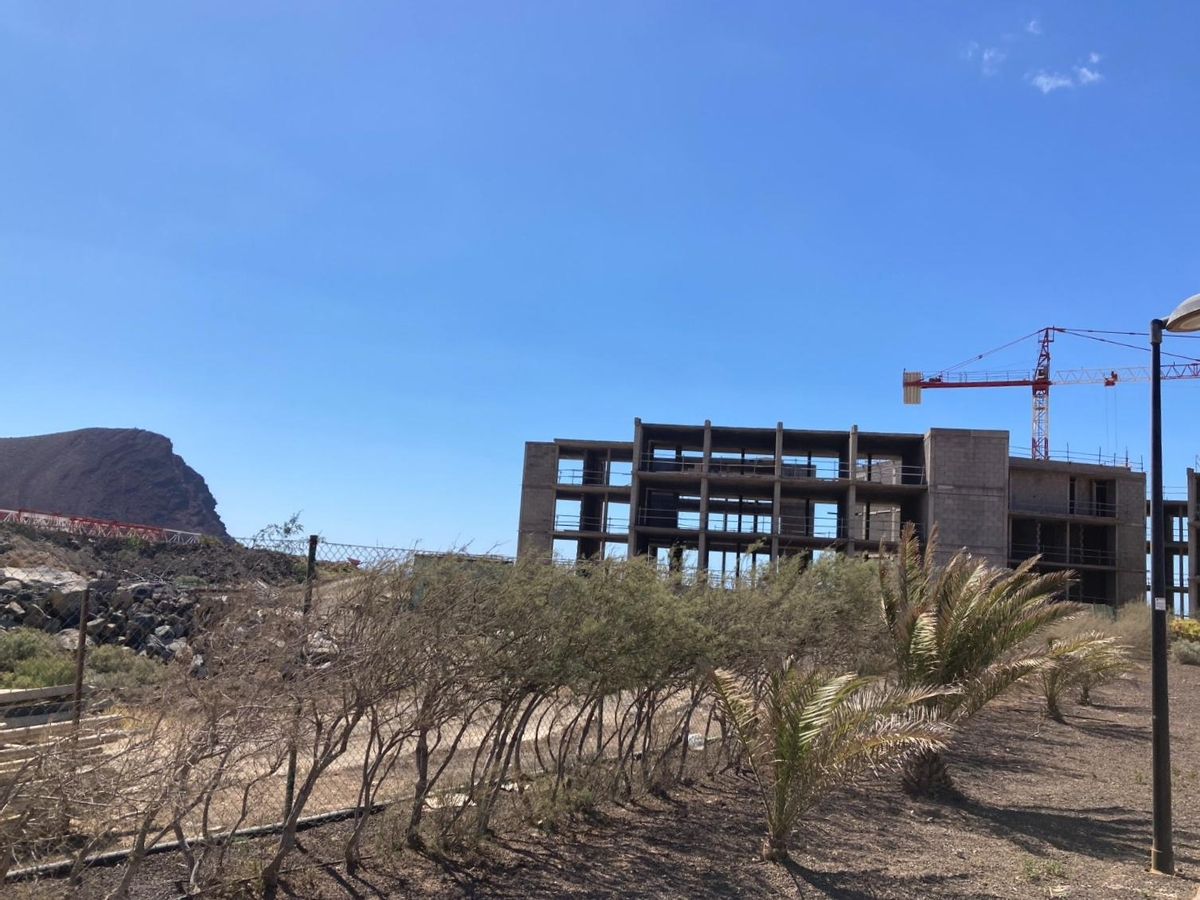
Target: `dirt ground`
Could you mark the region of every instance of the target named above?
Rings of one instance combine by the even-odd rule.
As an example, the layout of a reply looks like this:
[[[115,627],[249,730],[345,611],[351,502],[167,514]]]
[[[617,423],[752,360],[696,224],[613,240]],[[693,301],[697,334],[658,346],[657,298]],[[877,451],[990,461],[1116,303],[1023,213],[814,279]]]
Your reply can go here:
[[[302,850],[288,865],[286,895],[303,898],[380,897],[557,897],[562,896],[884,898],[1192,898],[1200,880],[1200,669],[1171,665],[1175,845],[1179,875],[1172,879],[1147,873],[1150,826],[1148,672],[1100,691],[1094,708],[1070,708],[1065,724],[1043,718],[1036,699],[1018,696],[986,712],[964,730],[949,758],[965,799],[955,803],[915,802],[902,795],[893,776],[865,784],[830,799],[800,830],[794,862],[786,867],[757,861],[761,811],[747,782],[732,776],[678,791],[669,799],[608,808],[551,833],[530,827],[497,838],[474,853],[440,858],[392,849],[387,814],[372,822],[369,856],[358,876],[348,877],[336,863],[345,822],[313,829],[300,834]],[[54,882],[8,887],[12,895],[100,897],[113,885],[120,869],[91,871],[77,894]],[[165,855],[153,858],[134,895],[141,898],[178,897],[178,859]]]

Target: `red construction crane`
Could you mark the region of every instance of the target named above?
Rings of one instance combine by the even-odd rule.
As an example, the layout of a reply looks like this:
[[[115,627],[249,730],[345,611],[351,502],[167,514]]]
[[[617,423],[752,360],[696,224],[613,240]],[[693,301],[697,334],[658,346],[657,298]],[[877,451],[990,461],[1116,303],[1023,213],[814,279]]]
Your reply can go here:
[[[980,372],[956,371],[957,367],[928,375],[918,371],[904,371],[903,376],[904,403],[921,404],[923,389],[1002,387],[1030,387],[1032,391],[1032,435],[1031,454],[1034,459],[1049,459],[1049,394],[1051,385],[1101,384],[1110,388],[1122,382],[1149,382],[1150,366],[1107,369],[1093,368],[1051,371],[1050,347],[1056,334],[1073,334],[1089,338],[1093,335],[1082,331],[1050,326],[974,358],[972,362],[1038,334],[1039,350],[1037,360],[1033,370]],[[1169,363],[1162,367],[1162,379],[1200,379],[1200,360],[1189,360],[1183,362]]]

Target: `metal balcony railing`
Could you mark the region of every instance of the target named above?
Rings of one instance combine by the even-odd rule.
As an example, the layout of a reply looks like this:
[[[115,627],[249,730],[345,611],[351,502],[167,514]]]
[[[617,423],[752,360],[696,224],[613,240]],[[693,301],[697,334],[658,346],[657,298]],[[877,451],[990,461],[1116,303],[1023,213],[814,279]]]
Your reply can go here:
[[[628,534],[629,517],[615,516],[611,515],[603,518],[596,516],[583,516],[576,514],[556,514],[554,518],[554,530],[559,531],[573,531],[596,532],[618,534]]]
[[[1055,450],[1051,449],[1048,457],[1050,461],[1056,461],[1124,468],[1137,473],[1145,470],[1141,459],[1134,459],[1114,453],[1108,454],[1101,451],[1092,452],[1077,450]],[[1009,456],[1024,459],[1032,459],[1032,450],[1030,446],[1010,446]]]
[[[1010,560],[1023,561],[1039,554],[1044,562],[1060,564],[1098,565],[1109,566],[1116,564],[1116,555],[1114,551],[1072,547],[1039,547],[1027,544],[1014,544],[1010,550]]]
[[[817,538],[834,539],[847,537],[846,525],[831,517],[781,516],[774,522],[771,516],[759,515],[730,515],[709,513],[706,531],[710,533],[736,534],[750,537]],[[637,525],[697,532],[701,530],[701,517],[697,511],[640,510]],[[869,535],[856,534],[855,539],[869,543],[898,541],[900,537],[900,526],[876,523],[871,526]]]
[[[632,473],[625,471],[615,471],[607,473],[601,470],[589,470],[573,469],[559,469],[557,476],[557,483],[561,485],[580,485],[585,484],[604,485],[618,487],[630,487],[632,480]]]
[[[896,485],[919,485],[925,482],[925,468],[920,465],[905,465],[887,462],[869,464],[861,461],[851,470],[849,463],[830,458],[812,459],[785,457],[779,465],[779,476],[784,479],[827,481],[851,480],[873,484]],[[663,457],[643,453],[639,463],[639,471],[651,473],[684,474],[706,474],[712,477],[732,476],[774,478],[777,464],[773,458],[759,457],[743,459],[715,456],[710,459],[706,470],[702,456],[692,454],[679,457]]]
[[[1067,501],[1063,502],[1035,501],[1012,498],[1010,502],[1010,509],[1016,512],[1047,515],[1070,515],[1114,518],[1117,514],[1116,504],[1096,501]]]

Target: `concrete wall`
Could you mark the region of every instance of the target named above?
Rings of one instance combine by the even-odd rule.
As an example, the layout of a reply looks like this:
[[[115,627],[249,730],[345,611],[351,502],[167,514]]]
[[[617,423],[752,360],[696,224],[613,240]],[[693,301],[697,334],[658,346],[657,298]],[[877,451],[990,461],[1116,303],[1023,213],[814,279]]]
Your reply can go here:
[[[1137,472],[1123,472],[1116,479],[1116,506],[1117,530],[1115,547],[1117,567],[1115,601],[1122,603],[1137,599],[1144,600],[1147,595],[1146,504],[1146,474]]]
[[[1008,542],[1008,512],[1009,436],[1007,431],[952,429],[930,429],[925,439],[928,492],[925,529],[928,536],[936,525],[939,533],[938,559],[944,561],[963,548],[995,565],[1007,566]]]
[[[517,550],[519,556],[533,555],[539,558],[549,559],[552,553],[556,484],[558,477],[558,465],[557,446],[552,442],[526,442],[525,451]]]
[[[1200,613],[1200,474],[1190,467],[1187,471],[1188,493],[1188,528],[1189,550],[1189,580],[1188,591],[1190,616],[1197,617]]]
[[[1026,462],[1022,460],[1013,460],[1010,470],[1009,496],[1012,509],[1018,512],[1046,512],[1067,513],[1069,501],[1069,476],[1060,471],[1050,470],[1045,462]]]

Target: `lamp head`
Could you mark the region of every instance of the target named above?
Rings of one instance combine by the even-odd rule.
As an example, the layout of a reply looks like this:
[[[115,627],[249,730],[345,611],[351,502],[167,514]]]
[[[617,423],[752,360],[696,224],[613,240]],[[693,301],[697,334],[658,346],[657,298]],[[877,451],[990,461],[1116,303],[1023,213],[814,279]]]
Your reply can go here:
[[[1191,332],[1200,331],[1200,294],[1196,294],[1183,301],[1166,319],[1163,327],[1170,332]]]

